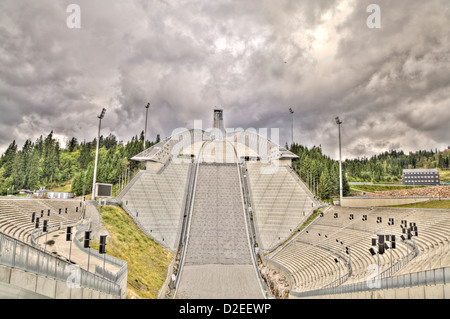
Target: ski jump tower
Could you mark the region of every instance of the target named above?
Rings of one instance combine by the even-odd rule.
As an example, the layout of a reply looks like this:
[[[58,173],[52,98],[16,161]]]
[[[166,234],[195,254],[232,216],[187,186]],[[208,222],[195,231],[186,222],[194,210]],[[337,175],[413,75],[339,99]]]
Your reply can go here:
[[[224,125],[223,116],[223,110],[221,109],[214,109],[214,117],[213,126],[211,134],[211,138],[214,140],[224,140],[226,137],[226,130]]]

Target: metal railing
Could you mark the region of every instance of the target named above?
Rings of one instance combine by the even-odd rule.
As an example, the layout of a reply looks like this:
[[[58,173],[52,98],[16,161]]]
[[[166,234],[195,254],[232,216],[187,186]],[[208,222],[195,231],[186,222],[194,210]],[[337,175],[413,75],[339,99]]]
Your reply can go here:
[[[100,254],[97,250],[90,248],[84,248],[84,246],[79,240],[80,236],[84,235],[84,232],[89,229],[90,222],[79,226],[78,227],[73,240],[75,244],[79,249],[92,256],[106,262],[119,268],[119,270],[114,274],[110,273],[106,274],[104,278],[111,280],[117,283],[122,279],[123,275],[127,273],[127,262],[110,255],[106,254]],[[104,275],[103,271],[97,272],[100,268],[96,268],[96,273],[100,276]]]
[[[301,187],[310,198],[316,206],[320,206],[321,207],[326,206],[317,198],[315,196],[311,190],[309,188],[299,176],[293,168],[292,166],[286,165],[288,170],[291,174],[297,181]]]
[[[172,288],[176,289],[181,276],[182,268],[184,264],[184,260],[186,253],[188,237],[191,216],[193,211],[193,204],[199,168],[199,165],[201,161],[201,156],[204,146],[206,142],[203,142],[198,154],[197,160],[190,165],[194,165],[190,168],[189,187],[186,200],[184,214],[186,214],[186,219],[184,222],[183,228],[178,249],[180,256],[179,266],[176,273]]]
[[[180,255],[179,267],[173,283],[173,288],[176,288],[180,277],[181,269],[181,265],[183,265],[185,255],[187,239],[188,228],[190,220],[192,209],[192,205],[194,194],[194,190],[196,182],[197,176],[198,166],[199,162],[191,164],[189,177],[188,182],[189,180],[188,190],[185,198],[186,198],[184,213],[186,217],[183,223],[182,230],[179,243],[178,251]]]
[[[423,286],[439,285],[441,284],[445,285],[450,283],[450,267],[435,269],[412,273],[396,276],[389,276],[389,274],[385,272],[381,273],[379,280],[371,281],[369,279],[365,281],[332,288],[305,292],[301,293],[291,291],[290,294],[295,297],[300,298],[316,296],[330,295],[354,293],[380,290],[404,288],[409,288]],[[371,276],[370,279],[377,279],[377,276]]]
[[[321,245],[315,244],[311,241],[299,239],[295,237],[282,246],[281,249],[272,254],[270,258],[264,258],[272,263],[276,263],[272,260],[279,251],[284,247],[291,243],[294,239],[298,241],[325,249],[336,255],[343,260],[347,264],[349,271],[336,280],[319,289],[303,292],[296,292],[291,289],[290,294],[296,297],[305,297],[329,294],[336,294],[341,292],[331,293],[329,292],[334,290],[340,291],[342,285],[352,276],[353,270],[351,260],[344,255],[338,252]],[[390,266],[380,274],[381,279],[390,277],[408,264],[412,260],[419,255],[419,250],[417,244],[412,240],[404,240],[405,244],[412,247],[411,252]],[[314,223],[316,219],[320,218],[318,215],[302,232],[308,230]],[[283,267],[286,272],[291,275],[287,269]],[[291,276],[291,283],[293,283]]]
[[[320,289],[303,292],[299,292],[291,291],[290,294],[296,297],[305,297],[340,294],[366,291],[372,289],[367,282],[343,285],[343,279],[348,280],[350,276],[346,274],[334,282]],[[369,276],[372,278],[379,279],[381,286],[377,289],[405,288],[401,287],[392,286],[391,281],[396,277],[392,275],[404,267],[413,259],[418,255],[418,251],[417,244],[413,241],[405,241],[405,244],[412,246],[413,250],[407,255],[379,274],[379,276]],[[450,268],[449,271],[448,269],[450,276]]]
[[[83,202],[82,208],[80,213],[77,219],[71,220],[66,219],[65,221],[55,222],[50,223],[47,228],[47,232],[49,233],[63,229],[63,227],[68,226],[74,226],[80,223],[83,219],[86,209],[86,204]],[[30,241],[32,245],[33,246],[38,249],[42,249],[37,242],[37,238],[43,236],[44,232],[42,227],[38,228],[37,228],[32,231],[30,237]]]
[[[61,230],[66,226],[76,226],[81,220],[82,219],[74,221],[69,221],[57,223],[53,223],[48,226],[48,233]],[[38,243],[37,244],[37,239],[45,234],[42,229],[43,228],[39,228],[33,230],[30,237],[30,241],[32,245],[33,246],[37,249],[44,250],[44,248],[40,247]]]
[[[134,174],[134,175],[120,191],[118,195],[117,193],[116,199],[119,203],[121,201],[123,197],[135,183],[139,178],[145,171],[143,170],[139,170],[138,172]]]
[[[249,207],[251,206],[251,201],[248,188],[248,175],[244,174],[245,165],[237,163],[238,171],[241,187],[241,192],[243,200],[245,213],[245,217],[247,221],[247,227],[248,231],[251,255],[254,263],[259,281],[264,293],[265,297],[268,298],[270,290],[265,284],[260,272],[258,269],[258,263],[257,256],[255,250],[255,246],[256,236],[254,232],[254,225],[252,219],[250,215]],[[237,157],[237,153],[235,149],[236,155]]]
[[[0,232],[0,264],[9,267],[17,269],[54,279],[64,281],[73,287],[84,287],[116,296],[120,296],[120,287],[118,284],[82,269],[78,266],[74,265],[63,259],[41,250],[30,245],[17,240]]]

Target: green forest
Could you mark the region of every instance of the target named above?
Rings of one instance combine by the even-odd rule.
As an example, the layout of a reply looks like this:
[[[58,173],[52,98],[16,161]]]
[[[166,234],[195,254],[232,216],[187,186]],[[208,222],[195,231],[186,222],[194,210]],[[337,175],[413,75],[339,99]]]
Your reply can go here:
[[[293,168],[305,183],[317,197],[323,200],[328,200],[335,196],[339,196],[339,162],[331,159],[330,157],[323,154],[321,148],[315,146],[310,149],[306,147],[294,143],[289,150],[300,157],[293,161]],[[343,195],[346,196],[350,193],[350,188],[345,174],[343,174]]]
[[[348,174],[348,180],[357,182],[361,181],[380,182],[394,182],[401,181],[402,169],[427,169],[436,168],[442,170],[448,170],[450,167],[450,151],[442,152],[432,150],[428,151],[423,150],[406,154],[402,151],[396,151],[394,150],[367,158],[355,159],[343,161],[343,168]]]
[[[51,131],[45,138],[41,136],[34,142],[27,140],[21,148],[13,141],[2,155],[0,159],[0,195],[17,194],[19,190],[38,190],[42,185],[47,189],[54,189],[60,186],[69,185],[69,190],[73,192],[78,196],[91,193],[92,187],[94,164],[97,140],[79,142],[74,136],[62,147]],[[436,151],[419,151],[407,154],[402,151],[393,150],[368,158],[347,159],[342,163],[343,169],[343,191],[344,197],[350,193],[349,182],[400,183],[402,170],[406,168],[437,168],[442,172],[449,172],[450,164],[450,151],[442,152]],[[321,147],[315,147],[310,148],[294,143],[289,149],[300,157],[293,162],[293,168],[315,195],[323,200],[329,200],[339,195],[339,162],[323,154]],[[133,171],[139,168],[139,164],[129,159],[161,140],[158,134],[155,142],[147,141],[144,149],[144,131],[139,136],[135,136],[125,144],[111,134],[106,137],[101,136],[99,142],[99,152],[97,182],[102,183],[117,184],[126,170]]]
[[[77,196],[91,193],[93,176],[97,139],[88,142],[84,141],[80,143],[74,136],[62,147],[51,131],[44,139],[41,135],[35,142],[27,140],[20,150],[15,141],[10,144],[0,159],[0,194],[4,195],[11,194],[17,194],[20,189],[37,190],[42,186],[51,189],[69,183],[71,184],[70,189]],[[140,136],[135,136],[124,145],[112,134],[106,137],[100,136],[98,161],[97,182],[114,184],[118,183],[125,170],[135,171],[139,164],[129,160],[130,158],[144,150],[144,135],[142,131]],[[159,141],[159,134],[155,142],[146,141],[146,149]]]

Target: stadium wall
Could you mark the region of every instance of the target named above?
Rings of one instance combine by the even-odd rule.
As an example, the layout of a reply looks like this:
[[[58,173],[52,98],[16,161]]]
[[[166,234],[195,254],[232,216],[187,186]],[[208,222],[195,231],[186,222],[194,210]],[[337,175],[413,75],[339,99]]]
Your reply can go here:
[[[42,298],[63,299],[117,299],[120,297],[111,295],[105,293],[82,287],[78,288],[70,288],[66,281],[65,282],[28,272],[6,266],[0,265],[0,282],[13,286],[12,291],[17,291],[17,288],[24,291],[25,296],[27,292],[30,292],[42,296]],[[15,296],[13,292],[10,298],[21,298],[21,296]]]

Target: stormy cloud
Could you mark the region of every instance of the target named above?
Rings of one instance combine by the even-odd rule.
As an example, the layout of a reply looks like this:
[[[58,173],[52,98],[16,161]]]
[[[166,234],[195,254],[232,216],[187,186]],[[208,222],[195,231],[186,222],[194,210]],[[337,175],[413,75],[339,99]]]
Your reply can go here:
[[[449,31],[450,7],[448,0],[423,1],[411,0],[388,1],[342,0],[302,1],[287,0],[149,1],[58,1],[4,0],[0,4],[0,152],[14,139],[21,147],[27,138],[35,139],[52,131],[63,140],[73,136],[91,141],[97,134],[97,116],[103,106],[108,110],[102,124],[102,135],[115,134],[119,140],[129,140],[144,129],[145,105],[150,102],[148,137],[153,140],[159,133],[163,138],[179,127],[193,128],[195,120],[202,120],[204,129],[212,124],[213,107],[223,108],[226,126],[232,128],[280,128],[280,144],[290,143],[290,107],[294,110],[294,141],[307,146],[321,145],[325,154],[337,157],[337,126],[333,120],[337,115],[342,119],[343,155],[347,157],[361,157],[392,149],[402,149],[407,152],[422,149],[444,149],[450,144],[450,39]],[[375,2],[381,9],[381,29],[372,29],[367,27],[367,6]],[[81,28],[67,28],[67,6],[75,2],[81,9]]]

